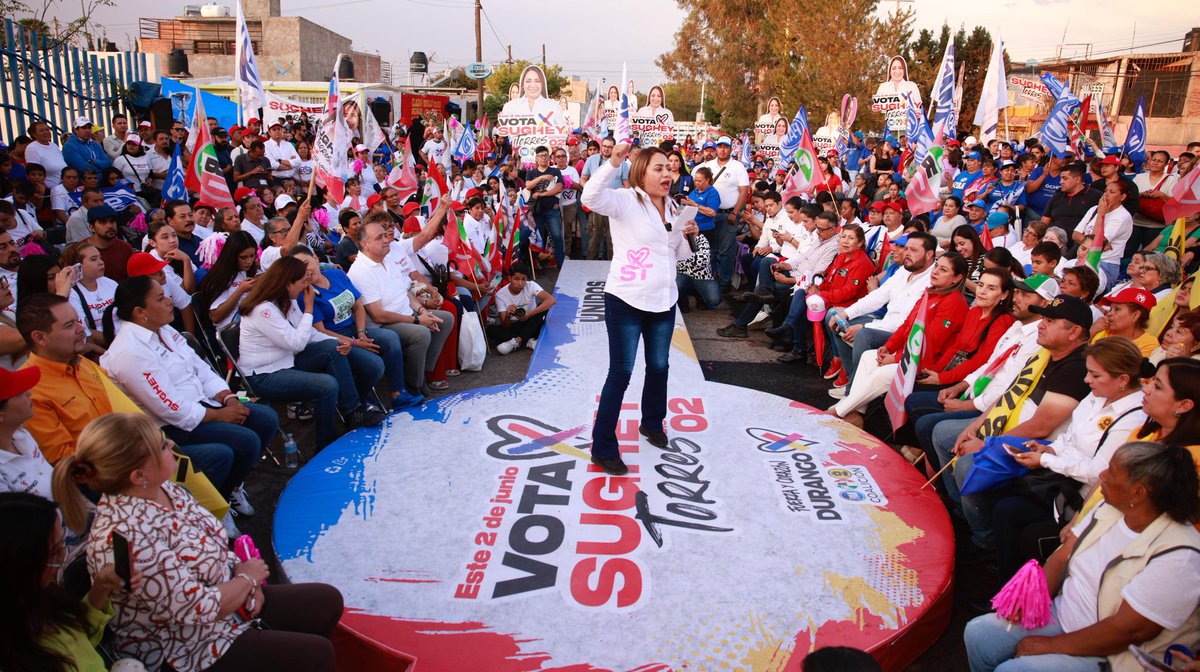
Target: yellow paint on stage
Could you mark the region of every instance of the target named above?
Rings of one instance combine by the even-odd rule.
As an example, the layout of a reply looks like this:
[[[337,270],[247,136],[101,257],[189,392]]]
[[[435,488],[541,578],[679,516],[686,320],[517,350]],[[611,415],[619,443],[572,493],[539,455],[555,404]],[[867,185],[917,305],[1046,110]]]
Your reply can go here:
[[[791,656],[793,642],[785,642],[768,629],[757,614],[750,614],[750,631],[758,643],[747,651],[741,660],[742,668],[757,672],[782,672]]]
[[[847,577],[831,572],[825,572],[824,579],[826,588],[845,602],[848,609],[853,613],[856,625],[861,628],[866,624],[864,610],[881,618],[887,628],[896,628],[902,620],[903,608],[896,607],[883,592],[872,586],[863,577]]]
[[[907,525],[895,513],[874,507],[864,507],[868,515],[876,524],[879,531],[879,537],[883,552],[888,554],[899,553],[899,548],[902,546],[922,538],[925,534],[924,530]]]
[[[698,361],[692,341],[688,335],[686,329],[676,328],[673,333],[672,340],[672,346],[693,361]]]

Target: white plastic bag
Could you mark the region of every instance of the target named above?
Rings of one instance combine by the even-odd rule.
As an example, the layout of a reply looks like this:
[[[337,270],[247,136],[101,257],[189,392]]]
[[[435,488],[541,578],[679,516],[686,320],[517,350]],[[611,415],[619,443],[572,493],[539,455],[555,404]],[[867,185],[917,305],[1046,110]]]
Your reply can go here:
[[[463,312],[459,329],[459,338],[458,357],[459,369],[467,371],[481,371],[487,353],[488,345],[478,314],[473,312]]]

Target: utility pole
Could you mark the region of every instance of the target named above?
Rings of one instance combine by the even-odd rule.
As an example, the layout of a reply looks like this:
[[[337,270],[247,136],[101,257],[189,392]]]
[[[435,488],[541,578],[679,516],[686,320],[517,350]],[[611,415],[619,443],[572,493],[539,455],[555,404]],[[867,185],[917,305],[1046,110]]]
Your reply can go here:
[[[510,65],[514,64],[514,60],[512,56],[512,48],[510,43],[507,47],[507,51],[508,55],[506,63]]]
[[[542,47],[542,66],[544,71],[546,65],[546,46],[543,42]],[[548,96],[548,91],[547,94]]]
[[[475,5],[475,31],[476,63],[482,63],[481,20],[481,0],[476,0]],[[483,118],[484,108],[484,79],[481,78],[477,80],[477,102],[476,119],[479,120]]]

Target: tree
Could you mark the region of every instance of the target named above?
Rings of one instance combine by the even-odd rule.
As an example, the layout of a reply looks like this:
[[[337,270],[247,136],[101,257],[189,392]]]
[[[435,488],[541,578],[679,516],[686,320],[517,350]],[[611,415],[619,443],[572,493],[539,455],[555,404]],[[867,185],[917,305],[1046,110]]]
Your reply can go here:
[[[879,0],[746,0],[737,4],[721,0],[679,0],[687,14],[675,37],[675,48],[658,59],[659,66],[676,82],[706,77],[714,110],[720,117],[709,117],[731,131],[750,127],[767,97],[778,96],[783,102],[786,117],[804,103],[814,124],[830,111],[839,109],[842,94],[848,92],[860,99],[860,117],[870,126],[882,125],[869,110],[869,98],[886,69],[886,62],[910,39],[913,11],[905,10],[880,21],[874,14]]]
[[[93,50],[100,48],[99,40],[95,31],[98,26],[93,22],[92,17],[96,10],[102,7],[116,7],[116,0],[82,0],[80,4],[80,16],[61,26],[55,23],[55,31],[50,31],[47,19],[59,0],[36,0],[32,6],[21,0],[0,0],[0,15],[14,17],[20,14],[29,14],[19,22],[28,29],[35,28],[45,44],[47,40],[52,40],[60,44],[71,44]]]
[[[956,69],[962,68],[964,73],[961,83],[963,87],[963,98],[959,118],[959,131],[965,133],[972,132],[975,113],[991,56],[992,38],[985,28],[977,26],[969,34],[962,25],[953,36],[950,26],[944,23],[936,38],[932,31],[924,29],[918,34],[917,38],[905,47],[904,53],[908,59],[910,79],[926,90],[931,88],[946,47],[952,37],[954,41]],[[1010,68],[1007,51],[1003,55],[1006,71]]]

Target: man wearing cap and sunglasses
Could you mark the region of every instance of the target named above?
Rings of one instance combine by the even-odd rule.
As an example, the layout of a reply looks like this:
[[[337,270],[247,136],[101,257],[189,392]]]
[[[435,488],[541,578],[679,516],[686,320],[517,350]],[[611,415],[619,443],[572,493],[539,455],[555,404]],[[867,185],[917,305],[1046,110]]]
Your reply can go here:
[[[727,136],[721,136],[716,142],[716,158],[703,164],[713,173],[713,184],[720,196],[720,206],[715,217],[718,243],[716,251],[718,258],[718,271],[720,286],[724,292],[732,289],[732,279],[737,248],[737,236],[739,216],[745,205],[749,191],[749,177],[745,167],[738,161],[732,159],[732,140]]]

